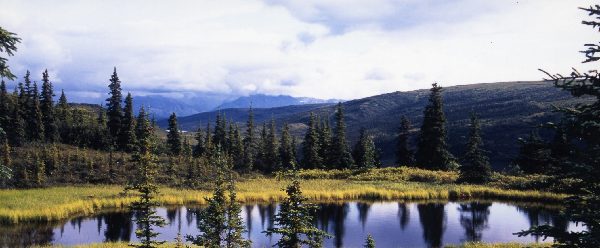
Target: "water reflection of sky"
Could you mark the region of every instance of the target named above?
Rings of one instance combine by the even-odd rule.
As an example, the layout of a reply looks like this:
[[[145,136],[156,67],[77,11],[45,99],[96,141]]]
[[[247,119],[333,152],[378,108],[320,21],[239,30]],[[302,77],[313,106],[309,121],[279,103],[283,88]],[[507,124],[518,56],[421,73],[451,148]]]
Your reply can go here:
[[[367,203],[352,202],[342,203],[320,204],[317,219],[317,225],[335,236],[325,242],[325,247],[361,247],[367,234],[373,235],[378,247],[435,247],[446,244],[456,244],[466,241],[505,242],[529,242],[536,241],[536,237],[517,237],[511,233],[526,229],[533,225],[549,223],[573,230],[581,228],[558,217],[557,212],[538,207],[520,207],[503,203],[449,203],[445,204],[435,203],[421,204],[411,203],[405,204],[393,202]],[[98,242],[128,240],[135,241],[135,224],[132,220],[133,215],[129,213],[111,213],[87,218],[77,218],[56,227],[32,226],[21,228],[13,228],[12,239],[5,235],[0,236],[0,246],[8,246],[12,244],[43,243],[49,241],[53,243],[69,245]],[[250,205],[242,207],[242,216],[249,231],[245,236],[251,238],[254,247],[268,247],[275,243],[278,237],[267,238],[261,231],[273,226],[272,217],[278,209],[274,203],[270,205]],[[184,236],[197,234],[195,209],[180,207],[168,209],[162,208],[157,212],[168,220],[168,225],[157,230],[161,233],[158,239],[173,241],[179,232]]]

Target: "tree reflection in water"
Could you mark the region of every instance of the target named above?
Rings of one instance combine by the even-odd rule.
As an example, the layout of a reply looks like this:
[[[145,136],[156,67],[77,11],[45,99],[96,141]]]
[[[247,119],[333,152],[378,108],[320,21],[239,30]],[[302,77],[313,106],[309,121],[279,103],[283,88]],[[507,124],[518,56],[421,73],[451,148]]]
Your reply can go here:
[[[345,227],[344,222],[346,218],[349,211],[349,203],[325,203],[317,205],[319,206],[316,221],[319,223],[316,223],[319,228],[333,235],[333,238],[335,247],[343,247],[343,240],[345,233]]]
[[[437,203],[429,203],[427,204],[418,204],[417,208],[419,212],[419,217],[423,231],[423,238],[426,244],[430,247],[441,247],[443,234],[445,230],[445,226],[446,218],[444,209],[445,205]]]
[[[487,228],[488,218],[490,213],[489,208],[491,205],[491,203],[483,203],[474,202],[466,204],[462,204],[457,208],[460,213],[460,222],[461,226],[465,229],[465,233],[466,241],[482,241],[482,234],[483,230]]]
[[[398,203],[398,216],[401,229],[401,230],[405,230],[406,227],[410,219],[410,211],[406,203]]]

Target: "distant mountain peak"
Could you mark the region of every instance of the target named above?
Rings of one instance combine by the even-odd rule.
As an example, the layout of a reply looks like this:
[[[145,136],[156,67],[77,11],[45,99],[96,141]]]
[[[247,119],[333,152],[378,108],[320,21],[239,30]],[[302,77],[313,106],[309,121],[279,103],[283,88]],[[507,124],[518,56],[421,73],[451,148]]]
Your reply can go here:
[[[336,99],[321,99],[306,97],[295,97],[287,95],[278,95],[256,94],[251,95],[239,97],[237,99],[223,103],[214,109],[242,108],[247,108],[251,106],[254,108],[270,108],[286,106],[295,105],[313,104],[330,103],[334,103],[340,101]]]

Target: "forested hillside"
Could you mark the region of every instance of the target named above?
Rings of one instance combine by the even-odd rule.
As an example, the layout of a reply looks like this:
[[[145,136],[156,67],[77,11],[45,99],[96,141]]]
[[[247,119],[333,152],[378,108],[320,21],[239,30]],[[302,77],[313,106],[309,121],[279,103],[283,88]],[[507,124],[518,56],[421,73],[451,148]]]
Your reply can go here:
[[[445,87],[443,92],[444,108],[448,122],[449,145],[453,154],[462,154],[462,148],[466,140],[470,112],[474,111],[480,115],[485,149],[489,151],[490,160],[496,169],[501,169],[513,160],[518,150],[517,138],[527,136],[538,124],[558,120],[558,115],[553,112],[553,106],[574,105],[584,100],[570,97],[569,93],[556,88],[549,82],[504,82],[498,83],[479,84]],[[377,146],[382,152],[382,159],[385,165],[393,164],[394,138],[400,123],[401,116],[406,115],[413,124],[412,139],[416,138],[422,119],[423,109],[427,102],[429,90],[424,89],[407,92],[396,92],[344,102],[349,140],[353,143],[358,139],[360,127],[365,127],[369,133],[374,135]],[[332,120],[335,109],[334,104],[316,104],[312,105],[291,106],[265,109],[254,109],[255,119],[258,124],[274,118],[279,128],[284,123],[290,124],[292,134],[301,139],[304,135],[311,111],[321,117]],[[193,131],[200,127],[205,128],[207,121],[215,121],[218,110],[179,118],[179,122],[183,130]],[[243,123],[247,120],[248,109],[224,109],[219,111],[224,114],[228,120]],[[166,127],[166,121],[160,121],[159,125]],[[540,134],[545,137],[543,130]]]

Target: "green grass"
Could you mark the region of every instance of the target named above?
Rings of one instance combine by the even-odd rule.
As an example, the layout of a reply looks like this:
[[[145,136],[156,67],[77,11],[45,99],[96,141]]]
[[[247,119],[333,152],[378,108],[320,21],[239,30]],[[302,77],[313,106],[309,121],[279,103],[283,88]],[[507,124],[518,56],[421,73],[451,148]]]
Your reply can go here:
[[[485,186],[410,182],[399,180],[378,180],[381,178],[373,178],[369,180],[347,179],[319,179],[303,180],[302,185],[303,194],[313,201],[379,200],[415,201],[428,200],[467,200],[472,199],[535,202],[559,202],[568,195],[530,190],[526,191],[502,189]],[[125,208],[136,199],[136,194],[122,194],[122,187],[113,185],[95,186],[89,185],[16,190],[0,190],[0,222],[7,223],[38,222],[48,222],[61,220],[80,215],[89,215],[105,209],[120,209]],[[237,185],[239,202],[274,202],[282,200],[286,195],[282,190],[289,182],[288,180],[278,180],[274,178],[256,178],[241,181]],[[210,195],[209,191],[162,188],[157,200],[164,205],[205,204],[204,198]]]
[[[552,243],[524,243],[526,244],[520,243],[484,243],[476,242],[474,243],[466,243],[461,245],[453,246],[446,246],[446,248],[548,248],[552,246]]]

